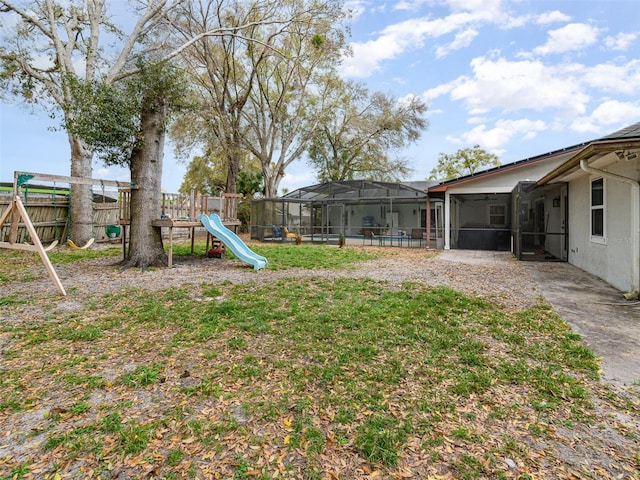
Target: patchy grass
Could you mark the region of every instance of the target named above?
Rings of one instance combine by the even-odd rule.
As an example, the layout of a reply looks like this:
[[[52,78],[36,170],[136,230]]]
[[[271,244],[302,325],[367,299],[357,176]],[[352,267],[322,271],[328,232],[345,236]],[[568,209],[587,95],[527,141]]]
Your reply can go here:
[[[141,286],[85,300],[86,310],[52,311],[27,323],[0,322],[0,421],[3,441],[0,445],[0,478],[173,478],[622,478],[638,478],[638,460],[640,403],[631,393],[623,394],[599,385],[597,358],[546,304],[518,312],[444,288],[429,288],[413,282],[399,286],[363,279],[317,277],[303,280],[291,277],[268,284],[205,284],[150,293]],[[385,253],[348,248],[285,245],[254,247],[273,262],[273,268],[342,268]],[[23,306],[20,296],[5,297],[3,308],[8,319]]]
[[[63,248],[55,249],[47,254],[53,264],[66,264],[78,261],[106,257],[116,257],[122,255],[122,250],[121,246],[108,246],[95,249],[78,250]]]
[[[266,257],[269,261],[268,268],[272,270],[285,270],[291,268],[316,269],[320,268],[333,269],[345,269],[355,263],[379,258],[383,253],[378,249],[367,249],[346,247],[341,249],[331,246],[306,243],[298,246],[294,242],[279,244],[268,245],[249,242],[249,247],[256,253]],[[179,243],[174,246],[174,256],[191,255],[191,248],[190,243]],[[206,254],[206,243],[202,241],[195,241],[193,255],[201,256]],[[227,249],[226,258],[235,258],[231,251]]]
[[[34,252],[30,252],[6,249],[0,249],[0,286],[14,282],[29,282],[46,277],[47,273],[38,254]],[[116,246],[105,247],[83,250],[75,250],[65,247],[55,249],[47,254],[53,264],[67,264],[84,260],[106,257],[114,257],[122,254],[121,248]],[[0,306],[4,298],[0,296]]]

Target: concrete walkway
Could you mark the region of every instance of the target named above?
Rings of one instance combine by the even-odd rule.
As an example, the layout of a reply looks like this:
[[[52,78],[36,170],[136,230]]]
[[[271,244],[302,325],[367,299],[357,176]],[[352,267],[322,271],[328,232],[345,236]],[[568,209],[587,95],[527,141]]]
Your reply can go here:
[[[640,386],[640,302],[625,301],[622,293],[597,277],[566,263],[522,262],[525,269],[530,275],[545,299],[572,328],[576,333],[580,334],[598,356],[602,357],[603,379],[614,384]]]

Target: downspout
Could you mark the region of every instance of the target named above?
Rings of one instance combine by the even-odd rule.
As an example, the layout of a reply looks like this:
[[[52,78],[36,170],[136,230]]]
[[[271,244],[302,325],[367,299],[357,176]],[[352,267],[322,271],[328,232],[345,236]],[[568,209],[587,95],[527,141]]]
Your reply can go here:
[[[444,250],[450,250],[451,247],[450,242],[451,229],[450,228],[450,203],[451,201],[449,192],[445,191],[444,217],[444,236],[445,234],[444,243]]]
[[[632,292],[638,294],[640,291],[640,183],[635,179],[619,175],[590,167],[585,159],[580,161],[580,168],[587,173],[598,175],[607,178],[625,183],[631,186],[631,202],[632,242]]]

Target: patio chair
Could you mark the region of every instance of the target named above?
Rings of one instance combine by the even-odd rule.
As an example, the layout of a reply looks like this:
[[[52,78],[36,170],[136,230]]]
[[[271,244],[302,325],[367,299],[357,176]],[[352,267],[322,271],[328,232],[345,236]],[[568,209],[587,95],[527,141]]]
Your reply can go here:
[[[283,233],[285,236],[285,238],[294,239],[296,238],[296,234],[289,231],[287,227],[283,227]]]
[[[374,239],[378,239],[378,245],[381,245],[382,241],[381,237],[375,233],[373,229],[369,228],[365,228],[363,231],[364,234],[363,243],[364,246],[367,239],[370,241],[370,244],[372,247]]]
[[[419,228],[413,228],[411,231],[410,239],[410,243],[411,247],[413,244],[413,240],[419,240],[419,246],[422,247],[422,243],[424,239],[424,237],[425,229]]]

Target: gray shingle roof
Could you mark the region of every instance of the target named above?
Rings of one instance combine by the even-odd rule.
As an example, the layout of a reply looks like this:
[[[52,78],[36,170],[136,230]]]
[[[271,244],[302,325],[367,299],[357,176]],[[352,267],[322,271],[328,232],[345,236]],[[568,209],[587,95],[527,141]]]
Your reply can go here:
[[[628,138],[640,138],[640,122],[639,122],[612,133],[597,140],[625,139]]]

